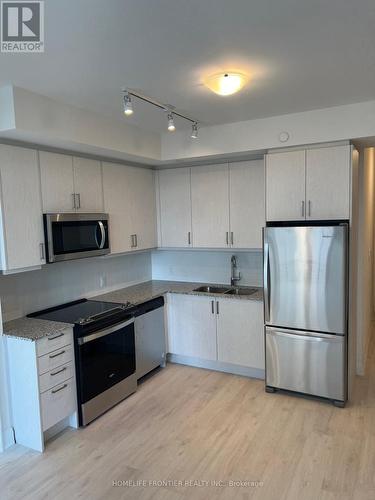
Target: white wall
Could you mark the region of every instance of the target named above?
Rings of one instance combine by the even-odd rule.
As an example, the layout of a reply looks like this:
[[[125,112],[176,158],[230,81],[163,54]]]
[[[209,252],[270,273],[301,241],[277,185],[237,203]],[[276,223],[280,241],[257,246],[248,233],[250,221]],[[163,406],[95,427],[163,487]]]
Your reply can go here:
[[[241,273],[242,277],[240,284],[243,285],[262,286],[262,253],[258,251],[250,252],[184,250],[173,251],[164,250],[152,251],[152,275],[155,280],[187,281],[207,283],[221,283],[225,284],[230,283],[230,260],[232,253],[237,256],[238,269]]]
[[[375,192],[375,148],[367,148],[360,154],[359,185],[359,214],[358,237],[358,245],[357,312],[357,373],[361,375],[365,373],[367,355],[370,338],[372,331],[373,305],[373,280],[374,276],[373,263],[374,239],[374,214],[375,202],[374,198]]]
[[[80,298],[102,293],[114,289],[151,279],[151,259],[150,252],[144,252],[116,257],[96,258],[57,263],[45,266],[40,270],[4,276],[0,276],[0,295],[4,321],[23,316],[31,312]]]

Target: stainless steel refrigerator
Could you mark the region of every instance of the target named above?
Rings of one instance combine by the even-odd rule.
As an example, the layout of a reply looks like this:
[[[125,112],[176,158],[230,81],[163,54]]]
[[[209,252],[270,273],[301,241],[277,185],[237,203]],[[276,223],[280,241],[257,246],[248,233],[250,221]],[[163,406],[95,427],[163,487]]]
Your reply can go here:
[[[266,390],[271,393],[278,388],[331,399],[337,406],[343,406],[347,398],[347,373],[348,241],[348,223],[338,223],[334,225],[301,225],[265,227],[264,232],[264,292],[266,371]]]

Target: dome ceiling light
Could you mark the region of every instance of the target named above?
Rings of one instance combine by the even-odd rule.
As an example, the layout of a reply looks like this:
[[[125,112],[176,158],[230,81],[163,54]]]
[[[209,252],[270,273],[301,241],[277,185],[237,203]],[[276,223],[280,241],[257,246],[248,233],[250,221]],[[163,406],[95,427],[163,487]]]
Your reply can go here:
[[[242,73],[237,73],[228,72],[224,73],[220,73],[209,76],[204,80],[204,84],[212,91],[217,94],[223,96],[231,95],[241,90],[247,82],[248,78]]]

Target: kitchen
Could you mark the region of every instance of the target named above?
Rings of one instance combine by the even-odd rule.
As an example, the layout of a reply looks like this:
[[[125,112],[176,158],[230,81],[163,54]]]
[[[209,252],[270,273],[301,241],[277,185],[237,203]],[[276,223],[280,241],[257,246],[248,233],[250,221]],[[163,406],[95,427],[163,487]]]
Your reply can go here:
[[[369,427],[373,365],[371,354],[374,198],[374,102],[369,99],[338,101],[312,109],[287,107],[278,113],[242,116],[240,103],[235,119],[215,118],[224,99],[227,112],[236,99],[251,99],[252,80],[230,71],[216,75],[224,89],[233,75],[238,92],[223,98],[213,93],[211,79],[205,79],[196,97],[202,106],[183,106],[173,92],[138,90],[142,85],[115,78],[118,89],[114,98],[116,118],[81,99],[84,106],[73,100],[56,99],[52,92],[27,83],[25,68],[13,62],[15,55],[0,55],[8,60],[13,83],[0,86],[2,106],[0,156],[1,212],[0,241],[1,266],[0,289],[3,326],[1,350],[1,468],[6,498],[81,495],[95,498],[152,495],[152,485],[140,483],[131,491],[122,489],[128,480],[156,481],[155,495],[178,497],[190,491],[178,481],[208,481],[207,485],[191,492],[196,498],[215,494],[220,487],[224,496],[239,494],[238,480],[249,481],[248,494],[261,498],[274,498],[278,487],[288,499],[306,493],[316,499],[325,489],[340,499],[344,491],[359,488],[358,499],[372,486],[350,472],[340,485],[337,480],[365,439],[373,451]],[[23,462],[37,474],[19,489],[16,481]],[[143,7],[130,1],[127,7],[146,25]],[[55,466],[64,479],[57,487],[46,479]],[[325,457],[326,468],[317,463],[309,470],[309,455]],[[95,473],[78,466],[86,453]],[[299,472],[293,481],[287,451],[292,450],[291,462]],[[342,463],[333,464],[332,448],[342,456]],[[205,103],[213,98],[210,124]],[[344,428],[350,429],[351,436],[339,442]],[[40,68],[51,68],[50,58]],[[365,465],[354,470],[365,475]],[[179,106],[165,105],[167,98]],[[315,473],[321,481],[310,483]]]

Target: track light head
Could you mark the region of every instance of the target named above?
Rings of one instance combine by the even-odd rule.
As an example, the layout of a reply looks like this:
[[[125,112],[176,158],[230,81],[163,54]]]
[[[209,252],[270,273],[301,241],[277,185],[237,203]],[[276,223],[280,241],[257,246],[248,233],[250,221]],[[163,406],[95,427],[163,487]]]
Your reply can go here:
[[[129,94],[125,92],[124,97],[124,114],[127,116],[131,116],[133,113],[133,108],[131,98]]]
[[[195,122],[192,124],[192,128],[191,137],[193,139],[197,139],[198,137],[198,124],[199,123]]]
[[[170,111],[168,114],[168,131],[172,132],[176,130],[173,117],[173,115]]]

